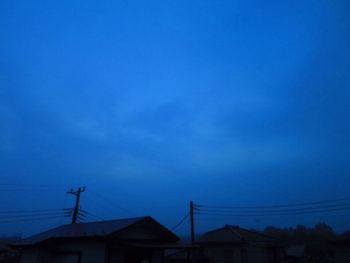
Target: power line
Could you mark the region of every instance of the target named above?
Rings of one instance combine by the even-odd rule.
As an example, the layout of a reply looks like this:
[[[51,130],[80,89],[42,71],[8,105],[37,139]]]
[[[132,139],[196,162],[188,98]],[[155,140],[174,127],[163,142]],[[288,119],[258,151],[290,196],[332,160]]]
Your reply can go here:
[[[77,221],[78,223],[82,223],[86,222],[86,217],[88,217],[84,214],[80,212],[82,211],[80,211],[77,217]]]
[[[83,216],[84,215],[85,217],[89,217],[90,219],[105,220],[105,218],[103,218],[92,213],[85,210],[80,210]]]
[[[175,230],[177,228],[189,217],[190,213],[187,213],[176,225],[171,228],[171,230]]]
[[[60,217],[60,216],[55,215],[57,216],[38,217],[36,218],[25,219],[11,220],[6,220],[0,221],[0,223],[15,223],[24,222],[39,221],[49,219],[56,219]]]
[[[190,210],[189,208],[190,220],[190,228],[191,240],[191,244],[194,245],[195,241],[195,230],[194,219],[194,215],[195,209],[193,201],[191,201],[189,202],[189,206]]]
[[[246,214],[253,213],[272,213],[295,212],[310,211],[314,211],[326,209],[341,208],[346,208],[344,209],[350,208],[350,203],[344,203],[342,204],[322,205],[313,206],[297,208],[286,208],[282,209],[278,208],[270,209],[254,209],[249,210],[245,209],[229,209],[231,210],[223,209],[213,209],[211,208],[197,209],[197,211],[206,212],[230,213],[234,212],[241,213],[248,213]]]
[[[196,214],[201,215],[223,216],[243,217],[254,217],[273,216],[282,216],[289,215],[287,216],[298,215],[310,214],[319,213],[323,213],[341,211],[349,210],[350,206],[346,207],[329,209],[317,210],[309,211],[289,212],[269,213],[255,213],[257,214],[249,213],[218,213],[212,212],[214,213],[206,212],[196,212]]]
[[[109,214],[113,213],[111,206],[107,206],[105,202],[97,201],[96,198],[92,198],[88,195],[86,195],[84,199],[88,201],[89,207],[93,207],[95,212],[95,210],[98,210],[99,212],[103,212],[103,214]]]
[[[63,216],[59,218],[58,223],[58,225],[62,225],[63,222],[65,218],[65,215],[63,215]],[[64,196],[63,207],[66,207],[67,198],[67,194],[65,192]]]
[[[280,204],[269,205],[251,206],[214,206],[210,205],[196,204],[195,207],[200,209],[203,207],[210,208],[229,209],[227,210],[234,209],[257,209],[278,208],[298,207],[309,206],[318,205],[336,203],[350,201],[350,198],[339,198],[337,199],[326,200],[311,202],[295,203],[278,205]]]
[[[54,215],[63,215],[63,212],[59,213],[60,212],[49,212],[45,213],[32,214],[20,215],[15,215],[5,216],[1,216],[0,219],[9,219],[24,218],[28,218],[41,216]]]
[[[199,220],[205,219],[209,220],[208,216],[211,217],[221,218],[234,217],[266,217],[289,216],[308,215],[312,215],[320,213],[338,213],[342,211],[350,211],[350,198],[337,198],[339,199],[324,200],[320,201],[299,203],[285,204],[268,205],[252,206],[218,206],[202,205],[194,204],[194,213],[199,216]]]
[[[25,214],[46,212],[57,211],[63,211],[63,209],[59,209],[59,208],[57,209],[44,209],[28,210],[14,210],[0,211],[0,215],[3,214]]]

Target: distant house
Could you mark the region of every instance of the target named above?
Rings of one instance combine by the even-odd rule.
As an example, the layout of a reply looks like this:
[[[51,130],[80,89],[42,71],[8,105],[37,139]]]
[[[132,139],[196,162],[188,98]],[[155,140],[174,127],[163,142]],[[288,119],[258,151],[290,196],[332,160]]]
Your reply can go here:
[[[64,225],[30,237],[16,245],[21,249],[21,263],[45,263],[49,262],[56,263],[110,263],[114,262],[127,263],[149,263],[154,262],[159,263],[163,262],[164,254],[164,249],[175,247],[179,238],[151,217],[140,217],[134,218],[123,219]]]
[[[277,244],[277,240],[271,237],[255,231],[244,229],[238,226],[226,225],[224,227],[205,233],[197,242],[200,246],[200,258],[206,257],[208,262],[217,262],[228,263],[232,262],[237,263],[262,263],[279,262],[277,261],[283,257],[283,249]]]
[[[350,261],[350,231],[348,231],[338,236],[332,243],[334,254],[334,262],[337,263],[349,263]]]

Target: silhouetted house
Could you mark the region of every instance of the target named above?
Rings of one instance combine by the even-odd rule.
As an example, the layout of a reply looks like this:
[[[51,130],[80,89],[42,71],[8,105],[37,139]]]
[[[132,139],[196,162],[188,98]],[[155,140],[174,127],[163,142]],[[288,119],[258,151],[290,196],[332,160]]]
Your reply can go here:
[[[205,233],[197,242],[200,246],[200,258],[206,257],[208,262],[218,262],[227,263],[231,262],[238,263],[264,263],[277,262],[283,255],[283,251],[282,247],[278,245],[277,240],[271,237],[256,231],[244,229],[238,226],[226,225],[224,227]]]
[[[332,242],[334,254],[334,262],[337,263],[349,263],[350,261],[350,231],[347,231],[339,236],[333,241]]]
[[[21,263],[38,263],[42,262],[65,263],[110,263],[114,262],[127,263],[141,263],[154,262],[159,263],[163,262],[164,254],[164,250],[169,247],[175,246],[179,238],[151,217],[140,217],[138,218],[133,218],[94,222],[64,225],[30,237],[17,244],[21,249]]]
[[[19,256],[19,254],[17,250],[12,247],[15,243],[20,241],[20,237],[8,237],[4,238],[0,238],[0,263],[5,262],[18,262]]]

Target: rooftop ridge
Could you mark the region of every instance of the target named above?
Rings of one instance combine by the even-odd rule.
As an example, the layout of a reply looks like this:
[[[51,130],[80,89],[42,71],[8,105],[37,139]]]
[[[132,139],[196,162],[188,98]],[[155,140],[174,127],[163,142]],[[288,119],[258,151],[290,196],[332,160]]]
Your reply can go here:
[[[122,218],[117,219],[105,220],[91,222],[70,224],[64,224],[33,235],[26,237],[16,244],[29,244],[41,242],[41,241],[53,238],[60,238],[98,236],[103,236],[108,235],[114,232],[130,226],[138,222],[148,219],[154,219],[150,216],[144,216],[140,217]]]
[[[238,228],[243,231],[259,235],[265,237],[273,239],[275,239],[275,238],[260,231],[256,230],[254,230],[243,228],[239,226],[229,225],[230,227],[234,228]]]
[[[244,240],[244,239],[239,232],[238,233],[234,227],[230,225],[226,225],[225,227],[227,227],[231,232],[235,234],[242,240]]]
[[[79,223],[71,224],[70,223],[61,225],[62,226],[79,225],[85,225],[99,223],[105,223],[117,221],[130,220],[134,220],[141,219],[152,218],[149,216],[139,216],[137,217],[130,217],[115,219],[99,220],[87,222],[83,222]]]

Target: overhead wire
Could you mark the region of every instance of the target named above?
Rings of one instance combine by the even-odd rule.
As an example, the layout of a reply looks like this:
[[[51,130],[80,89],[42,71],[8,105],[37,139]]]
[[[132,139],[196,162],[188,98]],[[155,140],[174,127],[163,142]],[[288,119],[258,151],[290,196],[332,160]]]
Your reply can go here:
[[[322,210],[309,212],[299,212],[287,213],[261,214],[236,214],[230,213],[232,214],[226,213],[227,214],[213,213],[209,213],[205,212],[197,213],[198,215],[202,215],[221,216],[242,217],[255,217],[282,216],[304,215],[310,214],[321,213],[325,213],[339,211],[345,211],[345,209],[330,209],[326,210]],[[348,207],[347,211],[349,209]]]
[[[294,212],[302,212],[304,211],[309,212],[313,211],[317,212],[318,210],[337,209],[349,209],[350,207],[350,203],[344,203],[346,204],[330,205],[319,206],[309,207],[296,208],[286,209],[268,209],[261,210],[263,209],[248,210],[244,210],[240,209],[232,210],[212,209],[199,209],[198,211],[204,212],[229,213],[235,212],[248,213],[246,214],[253,213],[273,213]]]
[[[171,228],[171,230],[175,230],[176,229],[181,225],[182,225],[185,220],[189,217],[190,213],[187,213],[178,223]]]
[[[56,219],[60,217],[60,216],[55,215],[57,216],[52,215],[54,216],[45,216],[44,218],[44,216],[32,218],[27,218],[11,220],[0,220],[0,223],[13,223],[26,222],[37,221],[51,219]]]
[[[231,209],[256,209],[277,208],[281,208],[309,206],[326,204],[343,202],[346,201],[350,201],[350,198],[346,197],[348,198],[341,198],[326,200],[317,201],[313,202],[305,202],[299,203],[281,204],[265,205],[253,206],[215,206],[211,205],[195,204],[195,207],[200,209],[203,207],[210,208]]]
[[[93,210],[97,212],[100,214],[102,213],[104,215],[108,214],[112,214],[113,212],[110,206],[108,206],[103,202],[96,200],[96,198],[92,198],[92,197],[88,195],[84,195],[84,201],[81,202],[84,203],[86,204],[84,206],[86,210],[86,206],[87,207],[95,209]],[[87,203],[85,203],[85,202],[86,199]]]
[[[26,210],[9,210],[1,211],[0,209],[0,217],[1,215],[2,214],[25,214],[46,212],[59,211],[63,211],[63,209],[59,209],[59,208],[54,209],[50,208],[51,209],[42,209]]]
[[[61,209],[57,208],[51,208],[49,209],[42,209],[20,210],[6,210],[0,211],[0,223],[5,223],[3,224],[12,223],[27,222],[40,220],[59,219],[61,223],[64,217],[71,216],[73,212],[72,208]],[[40,184],[42,185],[28,184],[4,183],[0,183],[0,192],[33,191],[39,193],[43,191],[62,190],[67,188],[63,186]],[[88,211],[79,209],[79,212],[77,216],[77,222],[83,222],[101,220],[105,220],[104,218],[96,215]],[[98,196],[99,199],[104,200],[102,205],[109,204],[109,206],[115,208],[119,206],[111,203],[108,199],[97,193],[93,197]],[[118,208],[125,211],[129,211],[120,207]],[[65,196],[65,202],[66,200],[66,194]],[[98,207],[102,207],[99,204]]]
[[[55,212],[51,212],[49,213],[34,214],[28,215],[18,215],[6,216],[2,216],[1,215],[0,220],[3,219],[9,219],[26,218],[30,218],[44,216],[49,216],[56,215],[61,216],[64,214],[62,213]]]
[[[253,206],[218,206],[202,205],[195,204],[195,214],[199,215],[222,216],[250,217],[271,216],[280,216],[289,215],[287,216],[321,213],[325,213],[332,212],[350,210],[350,205],[349,198],[337,198],[339,199],[325,200],[314,202],[297,203],[284,205],[275,205]]]
[[[64,211],[63,209],[38,209],[36,210],[14,210],[4,211],[0,211],[0,220],[6,220],[23,219],[27,218],[27,219],[35,217],[45,216],[62,215],[63,215]]]
[[[88,218],[96,220],[105,220],[105,218],[98,216],[92,213],[85,210],[80,209],[79,212],[80,213],[86,217],[87,218]]]

